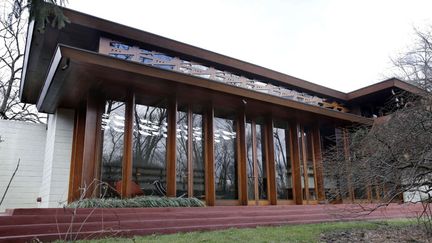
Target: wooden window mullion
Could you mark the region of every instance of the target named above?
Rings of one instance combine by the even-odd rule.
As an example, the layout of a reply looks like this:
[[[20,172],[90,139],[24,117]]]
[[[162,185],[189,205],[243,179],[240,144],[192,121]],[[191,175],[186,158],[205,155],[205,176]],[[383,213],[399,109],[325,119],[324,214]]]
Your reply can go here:
[[[132,171],[133,165],[133,123],[134,119],[135,99],[135,94],[130,91],[127,95],[125,105],[125,113],[124,136],[124,146],[122,166],[122,183],[121,194],[122,198],[126,198],[131,196]]]
[[[192,107],[189,105],[187,109],[187,117],[188,131],[187,152],[187,163],[188,177],[187,181],[188,185],[188,197],[193,197],[193,185],[194,181],[193,166],[193,114]]]

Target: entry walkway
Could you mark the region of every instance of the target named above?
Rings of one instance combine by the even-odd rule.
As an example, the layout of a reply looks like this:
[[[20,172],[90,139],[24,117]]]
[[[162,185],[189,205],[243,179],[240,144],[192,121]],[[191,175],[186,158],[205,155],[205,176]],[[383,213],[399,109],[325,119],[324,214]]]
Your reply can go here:
[[[23,242],[38,239],[45,242],[60,239],[73,240],[105,237],[142,235],[211,230],[217,230],[229,228],[246,228],[261,226],[276,226],[292,224],[300,224],[341,221],[387,219],[395,218],[414,217],[421,211],[421,205],[404,205],[392,204],[385,208],[379,208],[374,211],[365,211],[363,207],[370,209],[376,205],[356,205],[342,204],[340,205],[303,205],[281,206],[226,206],[199,208],[133,208],[111,209],[80,209],[76,210],[70,209],[19,209],[9,210],[0,216],[0,242]]]

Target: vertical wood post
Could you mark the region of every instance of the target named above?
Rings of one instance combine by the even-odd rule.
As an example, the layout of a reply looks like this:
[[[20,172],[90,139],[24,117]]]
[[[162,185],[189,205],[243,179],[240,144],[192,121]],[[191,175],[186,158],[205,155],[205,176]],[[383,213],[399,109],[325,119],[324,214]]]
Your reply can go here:
[[[246,155],[246,116],[244,110],[239,112],[236,124],[236,130],[237,134],[236,138],[237,146],[237,169],[239,197],[239,201],[241,205],[247,205],[248,201],[247,169]]]
[[[204,151],[205,173],[205,190],[206,204],[209,206],[215,206],[215,181],[214,176],[215,178],[214,163],[214,134],[213,130],[214,130],[213,124],[214,118],[214,110],[212,105],[205,109],[204,117]]]
[[[170,197],[176,197],[176,144],[177,136],[176,138],[177,116],[177,104],[176,97],[168,100],[168,116],[167,137],[166,166],[166,174],[167,196]],[[188,137],[188,141],[192,139],[192,137]],[[192,128],[187,128],[190,129]]]
[[[300,158],[300,149],[298,141],[298,126],[296,122],[290,122],[289,126],[290,136],[290,151],[292,163],[293,169],[292,167],[293,177],[293,185],[294,197],[295,203],[299,205],[303,204],[302,191],[301,183]]]
[[[268,177],[269,175],[268,182],[269,186],[268,187],[269,191],[268,196],[269,194],[269,200],[271,205],[277,205],[276,177],[274,153],[273,127],[273,121],[271,117],[269,116],[266,120],[265,130],[266,130],[265,134],[266,140],[266,154],[268,169]]]
[[[126,100],[125,109],[125,113],[124,136],[124,148],[122,166],[122,181],[121,196],[124,198],[131,196],[131,189],[133,161],[133,124],[134,118],[135,98],[135,94],[131,91],[129,91]]]
[[[85,119],[86,111],[85,106],[79,106],[75,111],[74,127],[73,134],[72,152],[71,156],[70,177],[69,183],[68,198],[68,202],[72,202],[80,198],[80,189],[82,178],[82,166],[83,150],[85,127]]]
[[[193,197],[193,181],[194,177],[193,172],[193,114],[192,107],[190,104],[187,109],[187,117],[188,131],[187,152],[187,164],[188,178],[187,176],[188,185],[187,187],[188,197]]]
[[[99,150],[97,143],[97,136],[101,135],[100,128],[101,111],[102,101],[99,96],[95,95],[88,95],[87,100],[86,106],[86,110],[84,126],[84,132],[82,160],[82,170],[81,187],[85,189],[85,193],[84,197],[89,197],[94,196],[95,189],[97,184],[94,180],[95,170],[95,162],[99,157],[97,154]]]
[[[321,144],[321,140],[319,126],[317,123],[314,127],[313,125],[312,134],[313,146],[315,158],[315,165],[314,165],[316,173],[316,178],[317,196],[319,201],[325,201],[324,177],[323,172],[323,164],[322,157]]]

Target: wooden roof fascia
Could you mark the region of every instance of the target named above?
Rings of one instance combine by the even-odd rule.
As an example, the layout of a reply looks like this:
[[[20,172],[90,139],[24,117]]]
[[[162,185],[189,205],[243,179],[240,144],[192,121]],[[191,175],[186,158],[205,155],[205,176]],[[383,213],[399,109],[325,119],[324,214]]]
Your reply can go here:
[[[414,94],[420,95],[425,92],[424,91],[417,87],[413,85],[395,78],[391,78],[386,80],[358,89],[347,94],[347,100],[350,101],[370,94],[389,88],[395,87],[410,92]]]
[[[58,69],[61,61],[63,57],[62,58],[61,48],[62,47],[58,46],[49,66],[49,69],[43,85],[42,90],[38,99],[36,106],[39,111],[43,111],[43,106],[46,100],[49,90],[51,87],[53,83],[54,76]]]
[[[33,20],[29,22],[27,30],[26,40],[24,54],[23,68],[20,82],[19,97],[21,101],[23,97],[23,95],[24,85],[27,73],[28,61],[29,63],[30,48],[32,43],[33,33],[35,26],[35,21]]]

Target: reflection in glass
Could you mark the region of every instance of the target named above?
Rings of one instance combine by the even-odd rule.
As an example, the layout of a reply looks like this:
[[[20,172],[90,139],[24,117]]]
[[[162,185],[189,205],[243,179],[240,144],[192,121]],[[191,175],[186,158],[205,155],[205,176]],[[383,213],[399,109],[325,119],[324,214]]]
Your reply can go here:
[[[201,114],[197,114],[193,113],[192,115],[193,133],[192,155],[193,169],[193,196],[199,199],[205,199],[205,178],[204,155],[204,142],[203,121],[203,117]]]
[[[281,123],[282,124],[275,123],[273,130],[274,148],[274,155],[276,171],[276,177],[277,197],[278,199],[287,200],[293,200],[292,175],[292,169],[289,151],[288,149],[287,142],[289,137],[289,133],[288,128],[285,124]]]
[[[119,197],[121,192],[122,168],[124,140],[124,128],[125,106],[123,102],[108,100],[105,105],[105,111],[102,117],[101,130],[102,128],[102,159],[101,163],[100,180],[108,184],[106,185],[102,185],[100,192],[100,197]]]
[[[188,195],[188,153],[187,155],[188,147],[188,124],[187,113],[182,111],[177,111],[177,124],[176,135],[177,141],[176,145],[177,149],[177,158],[176,169],[177,195]]]
[[[247,166],[248,188],[248,200],[267,199],[267,171],[265,159],[264,154],[263,129],[264,131],[263,125],[252,123],[246,123],[246,134],[247,156]],[[255,186],[257,183],[257,198],[255,195]],[[254,152],[254,146],[256,147]]]
[[[177,111],[177,127],[176,131],[177,143],[177,159],[176,170],[177,192],[177,196],[192,196],[200,199],[204,199],[205,191],[205,181],[203,151],[203,144],[202,115],[198,114],[192,113],[192,127],[189,128],[188,113],[183,111]],[[192,161],[192,170],[193,178],[187,178],[189,177],[188,158],[188,144],[189,134],[192,134],[192,145],[191,149]],[[191,192],[188,192],[188,184],[190,179],[192,184]]]
[[[303,195],[303,200],[316,200],[317,196],[315,184],[315,171],[314,158],[313,141],[312,134],[307,127],[299,132],[301,151],[301,165],[300,167],[301,171],[301,175]]]
[[[230,119],[218,118],[214,117],[214,135],[215,169],[215,181],[216,199],[238,199],[236,158],[236,133],[234,123],[234,121]]]
[[[247,156],[247,163],[248,193],[248,200],[255,200],[255,181],[254,168],[253,147],[253,145],[252,124],[248,123],[246,125],[246,136]]]
[[[154,195],[163,196],[166,192],[166,148],[167,126],[167,110],[162,107],[156,107],[136,104],[134,108],[135,109],[134,116],[133,149],[133,160],[132,191],[132,195]]]
[[[307,171],[309,179],[308,183],[309,185],[309,199],[312,200],[316,200],[317,196],[315,184],[316,183],[315,178],[315,164],[314,160],[313,139],[312,134],[309,130],[305,130],[306,134],[306,140],[307,154],[306,159],[307,157],[307,164],[306,162],[307,167]]]

